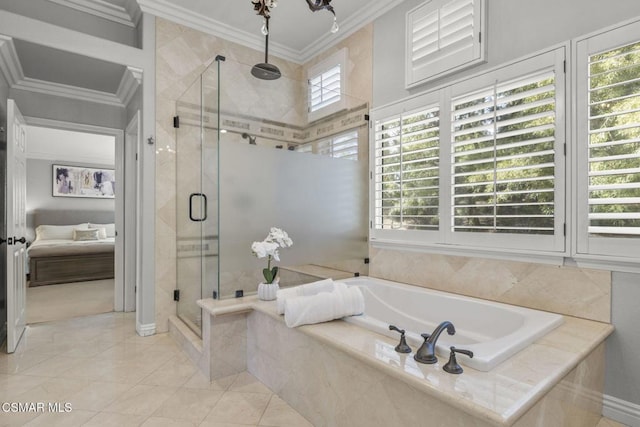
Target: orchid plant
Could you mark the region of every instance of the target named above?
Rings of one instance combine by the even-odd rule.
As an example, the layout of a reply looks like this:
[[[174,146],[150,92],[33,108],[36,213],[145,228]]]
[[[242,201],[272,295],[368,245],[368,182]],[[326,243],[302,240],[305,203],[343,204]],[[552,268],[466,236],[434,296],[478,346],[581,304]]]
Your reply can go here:
[[[272,227],[266,238],[261,242],[253,242],[251,248],[254,255],[258,258],[267,258],[267,268],[263,268],[263,275],[267,284],[272,284],[276,278],[278,273],[278,266],[271,267],[272,259],[279,262],[279,248],[287,248],[293,245],[292,240],[284,230],[274,227]]]

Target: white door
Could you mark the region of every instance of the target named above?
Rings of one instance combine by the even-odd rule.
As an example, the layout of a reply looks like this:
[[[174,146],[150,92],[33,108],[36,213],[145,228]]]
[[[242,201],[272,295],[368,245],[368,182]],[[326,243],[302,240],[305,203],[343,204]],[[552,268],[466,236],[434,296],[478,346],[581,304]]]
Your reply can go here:
[[[7,119],[6,194],[7,263],[6,276],[7,290],[7,353],[14,353],[26,328],[26,243],[25,239],[26,225],[26,129],[24,119],[13,100],[9,99],[7,107]]]
[[[124,189],[124,208],[125,213],[124,222],[125,239],[124,246],[124,311],[129,312],[136,311],[137,268],[139,260],[137,247],[138,243],[138,229],[137,225],[138,217],[138,184],[137,180],[138,158],[138,152],[141,141],[140,117],[142,113],[138,110],[126,128],[125,139],[124,182],[126,183]]]

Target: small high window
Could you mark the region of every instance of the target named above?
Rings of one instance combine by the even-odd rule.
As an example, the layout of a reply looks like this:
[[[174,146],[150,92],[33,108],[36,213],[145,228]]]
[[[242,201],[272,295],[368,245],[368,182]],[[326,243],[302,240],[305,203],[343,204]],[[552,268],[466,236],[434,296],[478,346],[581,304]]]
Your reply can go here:
[[[343,48],[323,61],[309,69],[308,74],[308,103],[309,121],[313,121],[346,108],[346,80],[345,76],[346,72],[347,53],[347,49]]]
[[[430,0],[407,13],[406,24],[406,86],[409,88],[430,81],[485,61],[484,35],[482,35],[485,25],[485,0]]]

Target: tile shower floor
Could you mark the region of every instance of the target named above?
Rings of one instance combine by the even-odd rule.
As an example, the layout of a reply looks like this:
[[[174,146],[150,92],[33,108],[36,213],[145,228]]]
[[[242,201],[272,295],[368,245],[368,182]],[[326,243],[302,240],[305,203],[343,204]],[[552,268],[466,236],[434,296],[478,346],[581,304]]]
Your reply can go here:
[[[0,426],[200,426],[207,427],[260,426],[311,426],[311,424],[265,386],[247,372],[209,383],[166,333],[143,338],[135,334],[135,318],[133,313],[110,313],[98,315],[38,324],[29,326],[17,352],[8,356],[3,348],[0,362]],[[34,403],[33,412],[12,412],[8,403]]]

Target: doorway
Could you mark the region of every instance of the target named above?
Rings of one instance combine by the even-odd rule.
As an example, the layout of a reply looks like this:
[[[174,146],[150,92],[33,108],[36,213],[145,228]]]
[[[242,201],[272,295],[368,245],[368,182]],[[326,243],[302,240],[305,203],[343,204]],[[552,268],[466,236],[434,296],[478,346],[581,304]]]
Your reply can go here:
[[[123,293],[122,277],[115,274],[115,256],[119,255],[115,247],[116,204],[123,196],[117,188],[124,183],[115,177],[121,175],[121,165],[116,164],[116,152],[123,149],[116,145],[118,131],[100,131],[68,123],[56,123],[55,129],[46,123],[39,123],[46,126],[28,126],[26,203],[27,217],[27,324],[109,312],[115,309],[117,299],[121,311],[124,296],[115,293]],[[99,230],[94,236],[76,234],[76,230]],[[100,178],[98,183],[93,176]]]

